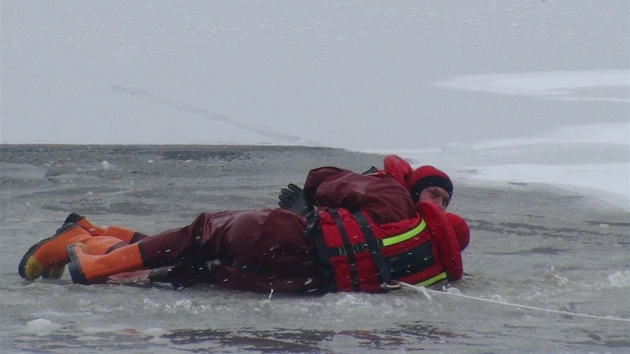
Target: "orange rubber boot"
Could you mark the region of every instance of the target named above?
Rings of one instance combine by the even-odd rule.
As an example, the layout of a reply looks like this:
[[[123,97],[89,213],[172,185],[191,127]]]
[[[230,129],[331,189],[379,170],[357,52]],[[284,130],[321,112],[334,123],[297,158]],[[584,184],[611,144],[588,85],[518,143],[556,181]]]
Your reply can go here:
[[[121,273],[136,271],[144,269],[140,250],[138,245],[134,244],[117,249],[105,255],[90,255],[85,252],[87,248],[83,243],[69,245],[67,251],[70,261],[68,267],[73,283],[86,284],[104,283],[109,276]]]
[[[96,226],[89,222],[86,217],[73,212],[65,220],[66,223],[70,222],[74,223],[88,231],[93,236],[111,236],[116,238],[129,244],[134,243],[148,236],[129,229],[118,226],[111,226],[104,228]]]
[[[105,254],[114,249],[126,246],[128,244],[115,237],[99,236],[94,236],[84,240],[82,242],[86,247],[88,253],[97,255],[101,254]],[[58,263],[53,266],[42,274],[42,278],[49,279],[60,279],[64,272],[66,263]]]
[[[69,261],[66,249],[68,245],[85,241],[91,237],[87,231],[80,227],[72,223],[68,223],[57,230],[55,235],[41,241],[30,248],[22,258],[19,264],[18,271],[21,277],[27,280],[34,280],[42,276],[54,278],[58,275],[60,277],[63,272],[63,268]],[[52,270],[52,274],[48,273]]]
[[[78,219],[77,225],[83,228],[89,232],[92,236],[99,236],[103,234],[104,229],[100,227],[96,226],[92,224],[84,217],[79,220]]]
[[[102,236],[109,236],[114,237],[124,242],[129,244],[137,242],[140,239],[148,237],[144,235],[132,230],[117,226],[109,226],[103,231]]]
[[[89,232],[93,236],[99,236],[103,234],[104,229],[100,227],[96,226],[91,223],[83,216],[73,212],[67,217],[64,223],[73,223],[81,227]]]
[[[128,244],[115,237],[105,236],[94,236],[82,242],[86,248],[86,253],[93,255],[102,255],[106,254],[114,249],[120,248],[128,245]]]

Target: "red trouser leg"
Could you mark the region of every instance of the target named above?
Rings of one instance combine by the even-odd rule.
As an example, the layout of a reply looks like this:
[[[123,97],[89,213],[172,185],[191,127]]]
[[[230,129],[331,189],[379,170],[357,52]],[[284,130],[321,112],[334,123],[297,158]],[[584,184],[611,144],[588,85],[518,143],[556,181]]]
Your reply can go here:
[[[255,212],[241,215],[234,219],[235,226],[225,231],[223,242],[215,245],[218,254],[230,256],[218,258],[223,262],[222,266],[213,271],[214,281],[227,287],[244,290],[253,291],[303,292],[318,291],[321,287],[322,281],[318,264],[318,258],[313,244],[304,240],[303,233],[308,221],[293,213],[280,209],[275,209],[271,211]]]
[[[177,265],[183,265],[186,272],[194,273],[200,271],[206,261],[219,260],[223,270],[230,268],[230,272],[221,272],[222,279],[214,279],[219,284],[229,283],[230,287],[235,287],[248,290],[257,289],[262,291],[271,288],[281,291],[303,291],[305,284],[311,284],[319,275],[314,245],[303,240],[302,233],[307,224],[305,219],[281,209],[261,211],[235,211],[212,214],[202,213],[189,226],[172,230],[138,241],[144,265],[149,268]]]

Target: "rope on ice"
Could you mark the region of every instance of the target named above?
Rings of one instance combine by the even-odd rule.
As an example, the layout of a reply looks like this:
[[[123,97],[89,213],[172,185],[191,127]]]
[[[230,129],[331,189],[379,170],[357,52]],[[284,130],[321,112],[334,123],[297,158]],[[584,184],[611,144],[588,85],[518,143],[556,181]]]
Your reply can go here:
[[[570,316],[587,318],[610,321],[626,322],[630,322],[630,319],[605,316],[599,316],[579,313],[541,308],[532,306],[524,305],[502,302],[494,300],[475,297],[458,293],[453,293],[427,289],[425,287],[412,285],[407,283],[400,282],[398,283],[404,287],[412,289],[421,293],[430,301],[431,297],[429,293],[463,298],[483,302],[506,306],[543,312],[552,313]]]

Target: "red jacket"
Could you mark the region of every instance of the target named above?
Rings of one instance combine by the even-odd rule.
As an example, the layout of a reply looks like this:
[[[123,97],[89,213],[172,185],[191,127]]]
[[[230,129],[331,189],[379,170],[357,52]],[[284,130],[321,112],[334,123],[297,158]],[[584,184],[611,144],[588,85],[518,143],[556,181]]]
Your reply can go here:
[[[460,249],[455,236],[442,211],[432,204],[426,203],[413,204],[409,192],[393,178],[381,175],[363,175],[333,167],[323,167],[310,171],[304,187],[306,198],[317,207],[315,230],[311,235],[317,244],[324,274],[332,291],[358,291],[377,292],[386,290],[393,280],[407,283],[427,285],[447,278],[452,281],[460,279],[463,273]]]

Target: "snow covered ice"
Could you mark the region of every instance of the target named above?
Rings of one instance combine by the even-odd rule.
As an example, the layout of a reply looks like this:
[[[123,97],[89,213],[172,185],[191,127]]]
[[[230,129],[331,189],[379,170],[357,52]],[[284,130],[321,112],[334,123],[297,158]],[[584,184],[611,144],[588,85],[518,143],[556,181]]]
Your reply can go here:
[[[628,236],[630,232],[630,96],[629,5],[626,0],[598,1],[334,1],[116,2],[33,2],[1,1],[0,232],[1,241],[0,284],[2,312],[0,346],[6,352],[51,352],[82,353],[88,351],[180,352],[184,351],[297,352],[411,352],[422,349],[444,352],[498,351],[541,352],[626,352],[630,346],[626,319],[630,318]],[[360,169],[380,162],[380,155],[392,153],[405,157],[415,166],[432,163],[449,173],[455,181],[455,196],[450,208],[470,221],[474,239],[464,254],[465,280],[433,290],[543,309],[514,308],[431,292],[431,300],[411,288],[389,295],[329,294],[318,299],[229,292],[207,286],[175,291],[160,287],[74,286],[67,275],[59,281],[22,282],[15,270],[22,254],[34,243],[51,234],[70,211],[87,212],[99,223],[113,223],[153,232],[188,223],[198,212],[273,206],[279,187],[302,180],[309,168],[326,162]],[[607,320],[550,313],[545,309],[611,318]]]

